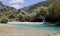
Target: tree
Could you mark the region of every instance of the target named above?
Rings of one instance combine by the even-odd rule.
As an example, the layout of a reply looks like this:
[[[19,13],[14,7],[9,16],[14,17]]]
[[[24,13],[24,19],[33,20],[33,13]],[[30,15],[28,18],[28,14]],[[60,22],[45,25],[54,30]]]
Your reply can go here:
[[[8,22],[8,18],[4,17],[2,17],[1,19],[0,17],[0,22],[3,23],[7,23]]]
[[[22,21],[22,23],[25,19],[24,15],[21,13],[20,12],[17,16],[17,20],[20,21]]]
[[[48,12],[49,12],[45,19],[46,19],[47,22],[52,22],[53,21],[53,17],[54,13],[53,10],[52,5],[51,3],[48,7]]]
[[[0,19],[2,16],[2,12],[0,12]]]
[[[20,9],[18,9],[17,11],[17,15],[18,14],[23,11]]]
[[[58,22],[59,24],[60,20],[60,1],[59,0],[55,0],[52,4],[48,9],[49,9],[49,15],[46,19],[48,20],[47,21],[54,23],[52,22],[57,23]],[[47,19],[47,18],[48,18],[49,19]]]
[[[16,16],[16,14],[12,12],[5,12],[5,15],[10,19],[17,17]]]
[[[34,13],[31,13],[29,17],[30,17],[29,20],[29,21],[34,22],[35,20],[36,13],[32,12]]]
[[[60,19],[60,0],[55,0],[52,6],[52,9],[54,10],[52,10],[54,14],[55,15],[52,15],[54,19],[53,21],[58,22],[60,21],[59,17]]]
[[[47,7],[40,6],[42,7],[37,7],[39,8],[35,9],[36,14],[35,19],[35,21],[40,21],[41,22],[46,16],[47,14],[48,16],[48,12]]]

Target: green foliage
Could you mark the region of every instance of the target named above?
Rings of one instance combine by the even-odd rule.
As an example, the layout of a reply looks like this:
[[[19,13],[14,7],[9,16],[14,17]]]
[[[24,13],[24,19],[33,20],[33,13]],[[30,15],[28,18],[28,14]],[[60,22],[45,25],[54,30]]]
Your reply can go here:
[[[20,9],[18,9],[17,11],[17,15],[18,14],[23,11]]]
[[[0,21],[1,23],[5,23],[9,21],[21,21],[21,22],[28,21],[28,22],[41,22],[43,19],[46,19],[47,21],[49,21],[49,22],[60,22],[60,4],[59,3],[60,3],[60,1],[57,0],[55,1],[53,3],[46,7],[44,7],[46,5],[46,3],[43,4],[44,5],[43,7],[41,4],[35,7],[33,6],[33,11],[31,7],[32,12],[25,12],[20,9],[17,12],[0,12]],[[50,1],[50,0],[47,0],[51,2],[52,0]],[[45,4],[45,5],[44,4]],[[30,10],[30,9],[29,10]],[[56,20],[57,19],[57,20]]]
[[[17,13],[9,12],[0,13],[0,17],[1,15],[0,19],[2,16],[6,16],[3,18],[8,18],[8,21],[18,21],[25,22],[23,21],[35,22],[40,22],[44,19],[46,18],[48,19],[47,20],[51,21],[57,19],[59,19],[60,17],[59,18],[60,14],[59,13],[53,12],[52,8],[53,10],[52,6],[53,8],[53,4],[52,4],[48,7],[43,7],[45,6],[37,7],[37,8],[33,10],[34,11],[30,13],[19,10],[19,11],[18,15]],[[1,22],[7,22],[7,19],[3,19],[2,17]],[[56,11],[56,10],[55,9],[55,11]],[[48,18],[47,18],[47,17],[48,17]]]
[[[8,21],[9,20],[5,17],[1,17],[3,18],[0,18],[0,22],[3,23],[7,23]]]
[[[5,14],[9,19],[14,18],[15,18],[16,14],[15,16],[15,13],[11,12],[5,12]]]
[[[24,11],[31,12],[38,7],[45,6],[43,7],[47,7],[54,1],[52,0],[46,0],[42,2],[40,2],[38,3],[27,7],[23,8]]]
[[[28,14],[26,18],[27,20],[31,22],[34,21],[36,15],[37,14],[33,12],[33,13]]]
[[[20,21],[24,21],[24,15],[21,13],[20,12],[17,16],[18,20]]]
[[[48,22],[52,22],[55,23],[60,24],[59,21],[60,23],[60,3],[59,5],[60,1],[59,0],[55,0],[48,8],[49,12],[49,14],[46,18],[46,19]]]
[[[43,6],[37,8],[33,11],[36,12],[35,20],[36,19],[38,21],[42,21],[46,16],[47,14],[48,16],[49,11],[48,13],[47,7],[43,7]]]

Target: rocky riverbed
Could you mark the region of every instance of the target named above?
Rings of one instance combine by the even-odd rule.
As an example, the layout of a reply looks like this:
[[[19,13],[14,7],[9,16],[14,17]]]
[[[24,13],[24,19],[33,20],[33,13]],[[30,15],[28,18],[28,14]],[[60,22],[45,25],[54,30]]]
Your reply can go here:
[[[44,31],[43,32],[40,28],[36,28],[26,27],[19,27],[7,26],[0,26],[0,36],[60,36],[60,33],[56,32],[51,32],[49,31],[50,32]]]

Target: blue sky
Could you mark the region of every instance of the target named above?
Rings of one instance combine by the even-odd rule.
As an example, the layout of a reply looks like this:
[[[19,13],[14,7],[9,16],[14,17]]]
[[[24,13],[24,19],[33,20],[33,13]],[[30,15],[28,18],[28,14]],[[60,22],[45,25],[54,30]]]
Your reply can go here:
[[[0,0],[2,3],[3,1],[3,4],[13,7],[17,8],[17,9],[25,7],[31,5],[35,4],[39,2],[46,1],[44,0]]]

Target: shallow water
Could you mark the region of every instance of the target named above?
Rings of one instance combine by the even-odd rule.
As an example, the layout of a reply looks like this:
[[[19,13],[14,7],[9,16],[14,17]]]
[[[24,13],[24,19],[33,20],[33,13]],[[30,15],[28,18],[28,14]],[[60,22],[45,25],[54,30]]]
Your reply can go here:
[[[55,26],[55,25],[43,24],[10,24],[8,25],[17,26],[24,26],[28,27],[39,28],[45,31],[46,30],[47,31],[56,32],[60,32],[60,27]]]

